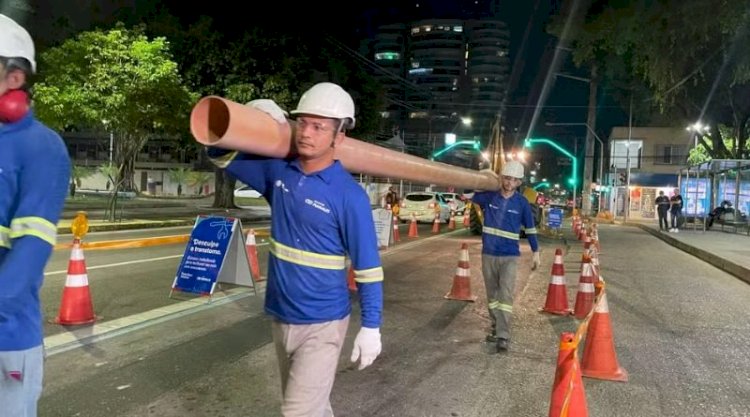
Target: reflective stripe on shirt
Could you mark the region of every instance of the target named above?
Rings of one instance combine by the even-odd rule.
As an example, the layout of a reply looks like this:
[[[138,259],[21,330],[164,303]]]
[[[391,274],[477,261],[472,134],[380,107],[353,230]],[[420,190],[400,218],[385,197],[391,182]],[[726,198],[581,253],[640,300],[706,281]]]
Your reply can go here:
[[[214,163],[217,167],[221,168],[225,168],[235,159],[238,154],[237,150],[218,157],[209,157],[212,163]]]
[[[354,270],[355,275],[354,280],[360,283],[367,283],[378,282],[383,281],[383,272],[382,267],[373,268],[364,270]]]
[[[10,228],[10,238],[15,239],[26,236],[34,236],[39,238],[52,245],[55,245],[56,241],[57,228],[54,224],[43,218],[39,217],[30,216],[28,217],[22,217],[13,219]]]
[[[519,235],[516,233],[501,230],[501,229],[494,228],[486,226],[483,226],[482,232],[488,234],[505,238],[513,240],[519,240]]]
[[[11,248],[10,233],[10,229],[6,227],[0,226],[0,247],[4,247],[9,249]]]
[[[345,256],[320,254],[289,247],[271,239],[270,242],[270,250],[273,255],[279,259],[295,264],[300,265],[324,269],[338,270],[342,270],[346,268]]]

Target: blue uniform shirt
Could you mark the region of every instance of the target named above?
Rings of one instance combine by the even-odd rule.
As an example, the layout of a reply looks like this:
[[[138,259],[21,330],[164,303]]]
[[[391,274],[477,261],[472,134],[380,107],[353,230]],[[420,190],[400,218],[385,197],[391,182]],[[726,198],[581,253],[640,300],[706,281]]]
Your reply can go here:
[[[271,249],[264,311],[283,322],[293,324],[310,324],[342,319],[351,313],[351,305],[347,281],[346,257],[350,257],[359,291],[363,326],[376,328],[381,326],[383,276],[373,218],[368,196],[338,161],[323,170],[308,175],[303,172],[296,160],[270,159],[208,147],[208,154],[214,163],[264,195],[272,209]]]
[[[69,183],[70,173],[70,158],[61,137],[34,119],[30,111],[23,119],[14,123],[0,125],[0,351],[26,350],[41,345],[43,341],[42,324],[39,291],[43,281],[43,272],[56,240],[57,223],[62,210]]]
[[[484,217],[482,238],[483,242],[482,253],[494,256],[520,256],[519,243],[518,244],[521,227],[523,226],[530,246],[533,252],[538,251],[538,245],[535,226],[530,204],[522,195],[516,192],[509,198],[504,198],[500,192],[496,191],[477,192],[471,200],[481,207]]]

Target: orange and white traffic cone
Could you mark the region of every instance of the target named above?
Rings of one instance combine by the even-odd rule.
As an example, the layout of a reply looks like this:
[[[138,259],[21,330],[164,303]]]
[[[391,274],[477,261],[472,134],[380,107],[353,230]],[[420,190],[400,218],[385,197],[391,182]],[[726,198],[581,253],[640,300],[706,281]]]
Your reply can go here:
[[[458,265],[455,274],[451,290],[443,298],[454,300],[467,301],[473,302],[477,300],[477,296],[472,295],[470,285],[470,272],[468,246],[467,242],[462,244],[460,251]]]
[[[435,215],[435,219],[434,220],[432,229],[432,233],[439,233],[440,231],[440,214],[438,211]]]
[[[414,214],[412,212],[411,219],[411,220],[408,233],[408,237],[413,238],[419,237],[418,235],[418,231],[416,218]]]
[[[454,230],[456,229],[455,218],[455,212],[451,211],[450,219],[449,222],[448,226],[448,230]]]
[[[397,216],[393,216],[393,236],[394,242],[400,242],[400,241],[399,220]]]
[[[250,229],[247,235],[245,246],[250,268],[251,274],[256,283],[263,280],[261,276],[260,272],[257,249],[254,229]]]
[[[560,315],[568,315],[572,312],[568,306],[564,267],[562,257],[562,251],[559,247],[555,253],[554,263],[552,264],[551,279],[549,285],[545,305],[539,311]]]
[[[577,319],[582,319],[586,317],[592,309],[595,296],[595,290],[594,285],[595,281],[589,257],[584,257],[579,280],[579,287],[575,302],[574,315]]]
[[[65,286],[63,292],[59,313],[54,322],[63,325],[77,325],[93,323],[95,319],[89,286],[86,266],[83,252],[79,239],[74,239],[69,262]]]
[[[581,371],[576,352],[578,343],[576,342],[574,333],[564,332],[561,335],[555,376],[551,398],[549,412],[549,417],[569,416],[572,417],[588,417],[588,412],[585,391],[581,375]]]
[[[470,215],[471,207],[467,207],[465,208],[464,209],[463,221],[463,225],[465,228],[469,228],[470,226]]]
[[[588,327],[584,349],[581,364],[582,373],[584,377],[625,382],[628,380],[628,373],[619,365],[614,345],[612,328],[606,295],[606,291],[602,291]]]

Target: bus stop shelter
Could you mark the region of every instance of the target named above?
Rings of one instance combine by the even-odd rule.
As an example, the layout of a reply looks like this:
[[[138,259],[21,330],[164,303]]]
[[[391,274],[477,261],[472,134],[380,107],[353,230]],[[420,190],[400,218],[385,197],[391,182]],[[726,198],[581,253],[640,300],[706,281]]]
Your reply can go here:
[[[746,214],[750,212],[750,160],[729,160],[723,159],[709,161],[681,169],[679,173],[679,187],[684,200],[683,215],[687,218],[688,222],[692,221],[693,229],[699,229],[706,230],[706,221],[711,210],[725,200],[731,202],[736,210]],[[741,227],[748,229],[747,222],[739,222],[740,218],[736,216],[736,221],[729,225],[736,231]],[[722,224],[722,229],[726,226]]]

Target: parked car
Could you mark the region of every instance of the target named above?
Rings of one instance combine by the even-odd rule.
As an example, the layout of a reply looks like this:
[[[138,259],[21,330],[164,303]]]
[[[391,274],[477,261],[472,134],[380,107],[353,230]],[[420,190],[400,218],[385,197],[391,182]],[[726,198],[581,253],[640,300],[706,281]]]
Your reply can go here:
[[[451,202],[455,202],[456,212],[457,215],[463,215],[465,209],[466,203],[462,195],[460,194],[449,192],[441,193],[449,207],[451,206]]]
[[[234,195],[236,197],[247,198],[262,198],[262,196],[259,192],[248,186],[243,186],[243,187],[236,189],[235,188]]]
[[[435,192],[412,192],[405,195],[401,202],[399,213],[399,219],[402,221],[410,221],[413,213],[418,222],[434,222],[436,212],[440,213],[439,217],[441,222],[448,222],[450,218],[450,209],[445,199],[441,193]]]

